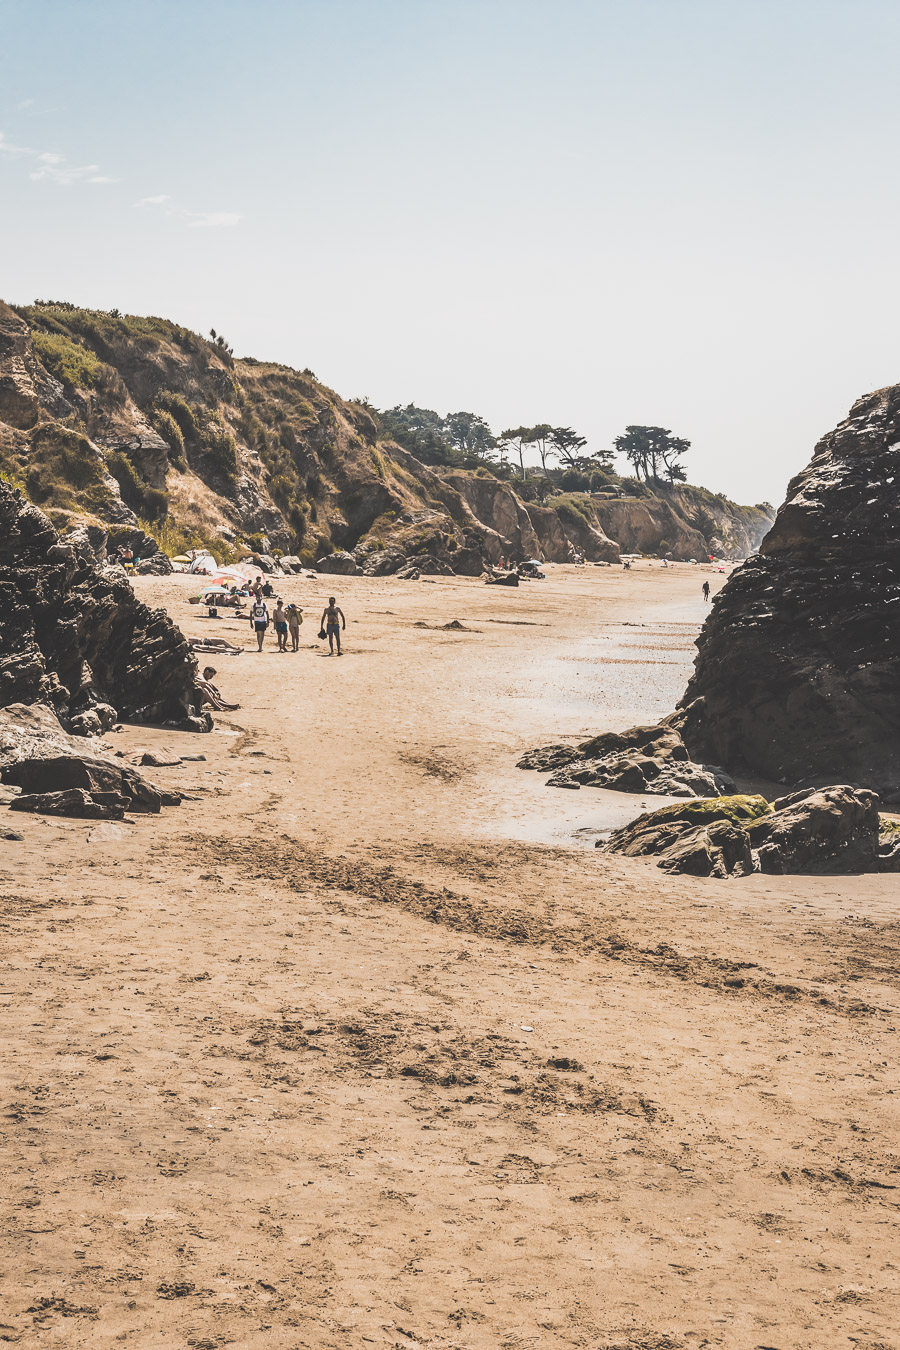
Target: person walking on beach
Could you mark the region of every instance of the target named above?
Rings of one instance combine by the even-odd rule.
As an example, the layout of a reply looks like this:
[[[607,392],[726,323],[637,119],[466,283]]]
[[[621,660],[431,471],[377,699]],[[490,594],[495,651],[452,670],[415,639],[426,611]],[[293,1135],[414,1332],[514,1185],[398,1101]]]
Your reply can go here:
[[[336,604],[335,597],[330,597],[328,604],[322,615],[322,626],[326,632],[329,644],[329,655],[334,654],[334,644],[337,643],[337,655],[342,655],[340,637],[341,627],[346,628],[346,621],[342,611]]]
[[[278,644],[278,651],[287,652],[288,615],[284,608],[282,598],[278,597],[275,609],[273,613],[273,622]]]
[[[710,585],[707,579],[703,584],[702,589],[704,601],[708,602],[710,593]]]
[[[256,634],[258,645],[258,651],[262,652],[264,636],[269,622],[269,613],[268,608],[261,596],[258,596],[250,608],[249,619]]]
[[[296,652],[299,648],[300,625],[302,624],[302,613],[300,608],[296,604],[290,603],[287,608],[287,620],[292,646],[292,651]]]

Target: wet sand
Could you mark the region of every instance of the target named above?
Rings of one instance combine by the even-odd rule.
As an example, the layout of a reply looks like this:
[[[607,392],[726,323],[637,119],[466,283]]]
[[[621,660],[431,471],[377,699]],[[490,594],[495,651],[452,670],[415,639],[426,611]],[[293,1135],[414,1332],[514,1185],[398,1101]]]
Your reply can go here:
[[[212,658],[224,695],[242,703],[206,737],[129,726],[105,743],[206,757],[146,773],[192,798],[157,817],[103,825],[15,816],[25,843],[5,843],[2,859],[3,1169],[0,1342],[43,1347],[407,1347],[800,1350],[897,1347],[897,887],[895,877],[670,879],[649,863],[606,858],[591,847],[597,832],[661,800],[544,788],[544,776],[514,769],[523,749],[651,720],[670,710],[684,686],[703,609],[700,568],[586,569],[553,568],[548,580],[511,591],[457,578],[412,582],[307,577],[279,584],[307,610],[298,654],[256,653],[246,621],[210,620],[184,600],[195,585],[184,577],[136,580],[142,598],[165,606],[187,633],[225,636],[246,648],[239,658]],[[334,592],[349,618],[344,657],[328,658],[315,638],[323,602]]]

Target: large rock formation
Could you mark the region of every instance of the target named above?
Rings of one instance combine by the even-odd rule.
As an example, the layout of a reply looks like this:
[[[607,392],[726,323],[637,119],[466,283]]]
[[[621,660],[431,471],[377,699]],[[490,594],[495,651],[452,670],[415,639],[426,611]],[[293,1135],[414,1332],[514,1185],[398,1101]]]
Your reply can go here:
[[[19,492],[0,481],[0,705],[41,703],[50,706],[69,730],[81,732],[101,731],[118,716],[145,721],[171,721],[188,729],[207,730],[210,716],[200,713],[200,696],[194,684],[196,661],[186,640],[162,610],[152,610],[137,600],[127,580],[98,568],[87,535],[79,533],[63,541],[43,513],[25,501]]]
[[[750,770],[778,782],[850,782],[878,791],[885,801],[900,800],[900,519],[897,508],[900,479],[900,385],[880,390],[856,402],[847,419],[818,443],[811,464],[789,484],[787,499],[758,552],[731,577],[716,600],[699,640],[695,670],[681,705],[680,729],[692,757],[726,765],[731,771]]]

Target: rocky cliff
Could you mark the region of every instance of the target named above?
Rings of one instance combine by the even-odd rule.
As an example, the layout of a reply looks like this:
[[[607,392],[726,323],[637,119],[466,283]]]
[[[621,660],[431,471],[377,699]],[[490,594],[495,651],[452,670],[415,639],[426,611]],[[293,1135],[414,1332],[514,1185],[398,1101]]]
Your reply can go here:
[[[69,731],[85,734],[103,731],[118,717],[149,721],[172,721],[188,730],[209,730],[209,715],[200,713],[200,698],[194,684],[195,659],[185,639],[161,610],[151,610],[137,600],[124,574],[96,567],[94,549],[85,531],[71,533],[64,542],[43,513],[23,499],[19,492],[0,482],[0,705],[45,703]]]
[[[790,483],[787,498],[758,553],[733,574],[717,598],[700,637],[694,674],[682,702],[682,735],[694,758],[710,759],[733,770],[750,769],[780,783],[813,778],[874,788],[888,801],[900,800],[900,520],[897,510],[900,475],[900,388],[899,384],[864,397],[854,405],[847,419],[818,443],[809,466]]]
[[[400,551],[407,557],[433,557],[454,571],[479,573],[485,562],[512,554],[565,562],[577,547],[592,561],[616,560],[620,551],[666,551],[677,558],[701,557],[710,550],[737,558],[754,549],[770,521],[763,509],[740,507],[701,489],[623,487],[624,501],[584,492],[551,495],[545,505],[524,501],[511,483],[487,471],[431,468],[382,434],[376,414],[366,404],[342,399],[309,372],[233,356],[221,337],[211,342],[172,322],[45,302],[13,309],[0,303],[0,474],[23,489],[59,529],[86,520],[126,532],[140,523],[165,540],[170,552],[198,545],[212,546],[220,557],[237,541],[297,555],[306,564],[337,550]]]

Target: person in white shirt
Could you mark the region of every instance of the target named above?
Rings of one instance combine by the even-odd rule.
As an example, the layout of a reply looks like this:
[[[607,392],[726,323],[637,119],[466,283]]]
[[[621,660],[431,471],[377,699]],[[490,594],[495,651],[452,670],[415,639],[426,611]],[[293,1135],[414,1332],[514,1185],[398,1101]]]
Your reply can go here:
[[[258,597],[250,608],[249,616],[250,622],[256,634],[258,645],[258,651],[262,651],[264,638],[269,621],[269,613],[267,605],[261,597]]]

